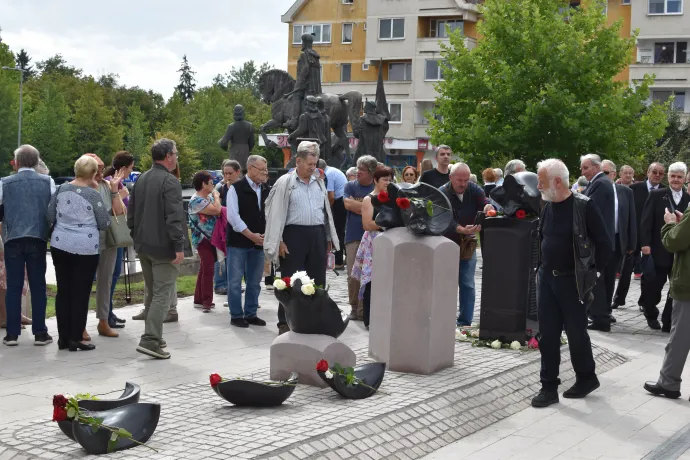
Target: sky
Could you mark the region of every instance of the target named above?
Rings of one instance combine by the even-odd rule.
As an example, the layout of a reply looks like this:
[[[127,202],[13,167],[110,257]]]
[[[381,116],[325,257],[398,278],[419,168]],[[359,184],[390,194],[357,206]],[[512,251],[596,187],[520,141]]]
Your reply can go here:
[[[24,48],[32,58],[32,64],[59,53],[68,63],[96,77],[111,73],[119,74],[119,84],[155,90],[168,99],[179,81],[179,69],[184,53],[196,75],[198,87],[210,85],[217,74],[224,74],[250,60],[260,63],[267,62],[277,68],[287,69],[288,25],[281,23],[280,18],[292,5],[293,0],[194,0],[190,1],[170,0],[120,0],[114,3],[97,0],[0,0],[0,25],[3,42],[16,52]]]

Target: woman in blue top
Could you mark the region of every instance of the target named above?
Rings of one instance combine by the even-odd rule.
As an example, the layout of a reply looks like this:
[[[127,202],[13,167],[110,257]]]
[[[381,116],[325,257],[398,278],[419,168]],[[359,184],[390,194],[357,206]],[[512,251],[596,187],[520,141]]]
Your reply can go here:
[[[198,250],[200,265],[194,297],[194,307],[203,309],[205,313],[215,306],[213,302],[214,290],[213,292],[214,265],[216,258],[216,248],[210,243],[217,218],[221,212],[221,204],[218,191],[215,189],[211,175],[205,171],[199,171],[193,178],[192,183],[196,191],[190,200],[188,210],[190,227],[192,235],[191,244]]]
[[[110,225],[110,218],[101,196],[96,189],[95,177],[98,170],[98,163],[94,158],[84,155],[75,162],[74,169],[76,178],[72,182],[61,185],[51,199],[48,210],[48,221],[53,227],[50,250],[55,269],[57,284],[57,293],[55,302],[59,336],[58,345],[60,351],[67,348],[71,351],[84,350],[93,350],[95,345],[84,343],[82,334],[85,329],[91,290],[99,259],[99,231],[104,230]]]

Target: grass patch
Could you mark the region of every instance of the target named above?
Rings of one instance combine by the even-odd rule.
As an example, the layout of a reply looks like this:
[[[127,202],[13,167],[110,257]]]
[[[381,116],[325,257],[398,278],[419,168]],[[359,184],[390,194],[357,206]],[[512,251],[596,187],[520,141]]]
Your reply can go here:
[[[113,298],[113,308],[118,308],[134,304],[140,304],[144,302],[144,283],[142,282],[131,284],[131,302],[128,304],[125,298],[125,287],[124,280],[121,279],[116,286]],[[190,296],[194,294],[197,276],[182,276],[177,278],[177,292],[178,298]],[[46,318],[55,317],[55,296],[57,292],[57,286],[48,284],[47,287],[47,301]],[[96,284],[94,283],[89,303],[89,310],[96,311],[96,301],[95,296],[96,288]]]

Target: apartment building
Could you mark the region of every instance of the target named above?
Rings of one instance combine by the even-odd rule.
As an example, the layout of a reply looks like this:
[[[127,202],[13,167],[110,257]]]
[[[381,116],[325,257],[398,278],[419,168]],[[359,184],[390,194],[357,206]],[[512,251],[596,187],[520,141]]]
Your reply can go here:
[[[300,36],[304,33],[315,34],[314,47],[321,55],[323,92],[341,93],[358,89],[366,98],[374,99],[378,69],[382,65],[389,108],[392,116],[386,144],[389,165],[417,164],[425,157],[433,157],[433,147],[429,141],[427,116],[433,108],[436,95],[435,84],[443,78],[441,49],[443,43],[449,43],[448,31],[460,29],[465,37],[465,46],[470,50],[477,45],[477,22],[481,19],[477,5],[483,0],[297,0],[280,19],[289,25],[288,42],[288,70],[294,77],[300,49]],[[607,0],[606,11],[609,24],[622,19],[621,35],[630,36],[632,30],[639,29],[640,35],[631,59],[633,63],[615,78],[635,84],[646,74],[656,74],[649,99],[664,102],[674,95],[676,108],[690,115],[690,57],[687,52],[690,39],[690,19],[683,14],[689,0]],[[579,6],[595,0],[573,0],[570,6]]]

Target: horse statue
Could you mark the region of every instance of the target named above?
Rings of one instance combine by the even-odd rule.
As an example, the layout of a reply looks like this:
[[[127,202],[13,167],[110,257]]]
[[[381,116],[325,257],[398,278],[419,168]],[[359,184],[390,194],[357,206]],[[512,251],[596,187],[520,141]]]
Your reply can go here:
[[[259,91],[263,102],[270,105],[272,119],[260,126],[260,133],[267,147],[279,148],[278,145],[268,139],[266,131],[278,128],[288,128],[287,124],[292,114],[292,100],[283,97],[294,89],[295,79],[286,71],[279,69],[271,69],[259,76]],[[342,95],[327,93],[316,96],[323,100],[326,111],[330,119],[330,126],[336,137],[337,145],[343,148],[334,150],[343,151],[345,155],[343,166],[352,162],[347,133],[348,122],[354,127],[359,119],[362,105],[362,94],[357,91],[350,91]]]

